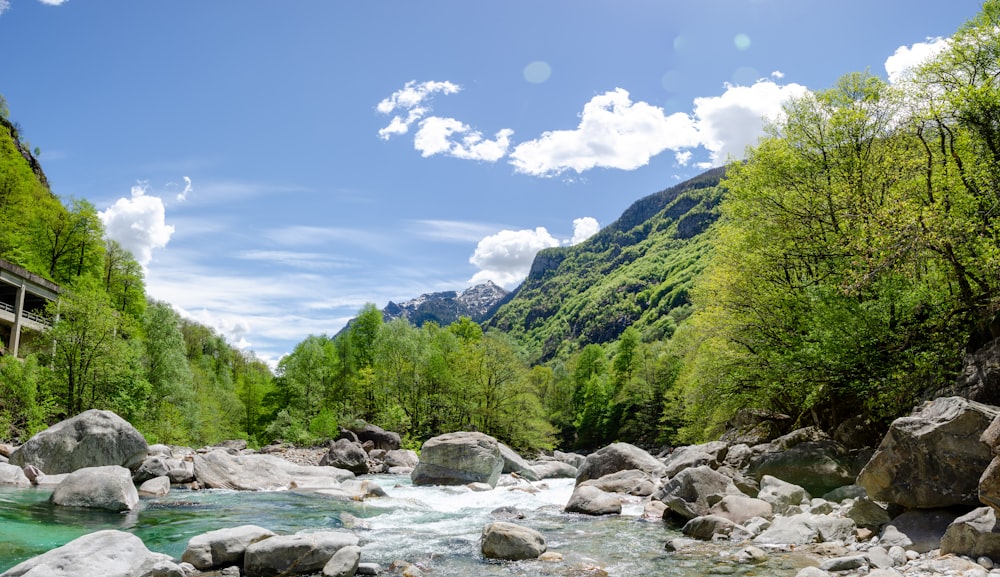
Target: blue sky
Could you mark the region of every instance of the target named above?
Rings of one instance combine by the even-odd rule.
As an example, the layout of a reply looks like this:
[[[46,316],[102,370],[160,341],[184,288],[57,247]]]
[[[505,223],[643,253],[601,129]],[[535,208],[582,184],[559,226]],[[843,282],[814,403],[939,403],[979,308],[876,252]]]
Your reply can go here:
[[[829,89],[845,73],[866,71],[885,77],[918,58],[979,11],[979,1],[871,0],[618,0],[390,1],[274,0],[0,0],[0,92],[39,157],[56,195],[86,199],[101,209],[109,234],[131,249],[146,269],[147,292],[273,363],[309,334],[336,333],[367,301],[382,306],[434,291],[460,290],[488,278],[512,290],[523,278],[537,249],[578,242],[618,217],[632,202],[740,154],[760,134],[761,118],[775,113],[783,100],[807,90]]]

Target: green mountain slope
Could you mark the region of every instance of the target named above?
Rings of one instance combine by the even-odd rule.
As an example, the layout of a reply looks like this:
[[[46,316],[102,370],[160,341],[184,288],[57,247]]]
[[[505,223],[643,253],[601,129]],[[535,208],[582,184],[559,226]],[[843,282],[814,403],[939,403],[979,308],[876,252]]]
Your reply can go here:
[[[710,225],[717,219],[722,190],[719,184],[725,169],[716,168],[678,185],[641,199],[628,208],[619,219],[585,242],[575,246],[546,249],[537,254],[528,278],[485,324],[510,334],[532,351],[536,360],[546,360],[593,343],[604,343],[614,340],[630,325],[634,325],[647,341],[671,335],[676,322],[687,313],[688,292],[697,274],[703,267],[709,246]]]

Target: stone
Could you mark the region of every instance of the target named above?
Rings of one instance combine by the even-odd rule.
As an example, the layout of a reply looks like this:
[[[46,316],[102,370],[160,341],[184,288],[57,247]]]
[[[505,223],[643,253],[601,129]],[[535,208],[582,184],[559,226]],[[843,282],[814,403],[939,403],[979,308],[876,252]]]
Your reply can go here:
[[[868,550],[865,555],[867,556],[869,566],[879,569],[886,569],[894,567],[897,564],[895,559],[891,556],[885,548],[880,546],[875,546]]]
[[[1000,527],[997,522],[996,513],[992,507],[980,507],[954,520],[948,527],[940,542],[941,553],[975,557],[983,556],[993,558],[1000,558]]]
[[[221,529],[204,533],[191,538],[181,557],[182,562],[189,563],[197,569],[204,571],[212,568],[230,565],[243,565],[245,552],[248,546],[259,541],[275,536],[274,532],[255,525],[245,525],[236,527]]]
[[[955,382],[953,388],[954,394],[977,402],[992,405],[1000,405],[1000,338],[988,342],[978,350],[966,355],[961,372]]]
[[[498,443],[499,449],[504,462],[502,473],[509,474],[514,473],[530,481],[536,481],[540,480],[537,474],[529,463],[520,455],[510,447],[502,443]]]
[[[709,514],[710,505],[709,500],[712,496],[738,495],[742,494],[730,478],[706,466],[701,466],[682,470],[674,477],[664,484],[654,497],[667,505],[668,509],[664,516],[675,515],[686,520]]]
[[[540,480],[552,478],[575,478],[578,473],[578,469],[570,464],[560,461],[551,460],[547,461],[540,461],[531,466]]]
[[[805,567],[797,572],[795,577],[830,577],[830,574],[826,571],[823,570],[818,567]]]
[[[846,502],[841,510],[842,516],[852,519],[858,527],[862,527],[877,530],[886,524],[890,522],[891,518],[888,512],[882,506],[867,498],[859,498]]]
[[[377,575],[381,573],[382,569],[380,565],[376,563],[359,563],[356,572],[357,575]]]
[[[81,468],[115,465],[131,469],[137,468],[147,455],[147,444],[143,436],[133,426],[113,412],[93,409],[58,423],[36,434],[11,455],[10,463],[22,467],[32,464],[46,474],[70,473]]]
[[[576,480],[577,484],[592,479],[596,479],[618,471],[635,469],[643,471],[656,478],[662,477],[667,469],[660,461],[645,451],[633,445],[626,443],[613,443],[587,456],[583,464],[578,470]]]
[[[173,457],[173,452],[170,446],[163,444],[155,444],[147,446],[147,456],[160,456],[169,458]]]
[[[853,484],[856,476],[847,464],[847,449],[831,439],[823,432],[813,427],[794,431],[773,441],[766,445],[755,448],[755,453],[748,465],[747,474],[759,481],[766,474],[802,487],[812,494],[823,494],[839,487]]]
[[[363,446],[345,439],[339,439],[332,444],[328,451],[322,458],[319,463],[320,466],[330,466],[350,471],[356,475],[363,475],[369,473],[368,455],[362,447]]]
[[[820,570],[836,572],[843,571],[848,571],[868,566],[867,558],[863,555],[852,555],[825,560],[819,566]]]
[[[136,576],[163,577],[186,577],[186,573],[169,556],[149,551],[139,538],[129,533],[115,530],[102,530],[82,536],[62,546],[25,561],[4,572],[2,577],[132,577]]]
[[[622,493],[637,496],[651,496],[660,486],[646,473],[640,470],[623,470],[603,476],[598,479],[587,480],[580,484],[594,486],[606,492]]]
[[[720,440],[708,443],[675,448],[664,461],[665,470],[664,475],[670,477],[682,470],[690,467],[707,465],[714,469],[718,467],[727,454],[728,445]]]
[[[425,442],[421,450],[420,461],[411,474],[413,485],[464,485],[475,482],[483,482],[495,487],[503,469],[504,461],[500,453],[499,445],[495,438],[478,432],[455,432],[433,437]]]
[[[360,443],[371,441],[376,449],[382,449],[388,451],[401,449],[401,438],[399,434],[395,432],[387,431],[373,424],[366,424],[359,428],[352,428],[352,432],[356,435],[357,439]]]
[[[323,577],[353,577],[356,575],[361,556],[361,548],[353,545],[349,545],[338,550],[323,567],[322,572]]]
[[[875,453],[859,474],[857,484],[865,488],[872,499],[900,505],[907,509],[948,507],[954,505],[979,506],[979,479],[990,464],[992,453],[989,446],[979,439],[1000,412],[998,408],[966,400],[960,397],[946,397],[936,399],[915,410],[911,416],[898,418],[892,424]]]
[[[743,495],[724,495],[720,501],[712,505],[709,510],[710,514],[724,517],[737,524],[742,524],[754,517],[770,518],[773,514],[773,508],[771,504],[765,501]]]
[[[533,529],[508,522],[498,521],[486,526],[482,532],[481,543],[481,551],[485,558],[514,561],[536,559],[548,549],[544,535]]]
[[[169,494],[171,486],[169,477],[163,476],[147,480],[138,487],[137,491],[139,496],[152,497],[161,497]]]
[[[856,484],[852,484],[835,489],[823,495],[822,498],[828,501],[836,503],[841,503],[848,499],[852,499],[867,498],[867,493],[864,488]]]
[[[854,522],[848,519],[821,515],[802,514],[785,517],[775,517],[768,528],[752,540],[755,544],[778,545],[800,545],[836,541],[848,541],[853,535],[855,528]]]
[[[222,448],[194,455],[194,470],[197,481],[207,488],[256,491],[263,490],[287,490],[293,488],[337,488],[343,480],[354,479],[354,473],[333,467],[300,466],[273,455],[262,454],[232,455]]]
[[[55,505],[102,509],[119,512],[135,509],[139,502],[138,493],[132,481],[130,470],[116,465],[79,469],[69,474],[55,488],[50,498]]]
[[[810,499],[809,494],[801,487],[781,480],[773,476],[765,475],[761,479],[761,483],[757,498],[771,504],[775,513],[787,513],[791,507],[800,505]]]
[[[406,449],[388,450],[383,459],[386,465],[391,468],[396,467],[403,467],[414,468],[419,462],[419,457],[415,451]]]
[[[318,531],[275,536],[255,542],[246,547],[244,570],[248,577],[272,577],[289,574],[307,574],[321,571],[326,564],[342,547],[358,546],[358,537],[352,533],[339,531]]]
[[[955,520],[955,513],[950,509],[940,509],[936,510],[915,510],[907,511],[896,517],[883,527],[879,543],[885,546],[899,545],[910,551],[925,553],[941,547],[941,541],[951,523]]]
[[[738,525],[728,518],[715,515],[706,515],[693,518],[686,522],[682,528],[682,533],[689,537],[701,540],[711,540],[717,536],[728,537]]]
[[[12,465],[8,463],[0,463],[0,486],[8,486],[28,488],[32,486],[33,482],[25,473],[21,466]]]
[[[603,491],[596,487],[589,485],[579,485],[574,490],[564,510],[568,512],[580,513],[595,516],[620,514],[622,509],[621,499],[617,496]]]
[[[583,465],[587,457],[578,453],[566,452],[555,450],[552,454],[551,459],[568,464],[578,469]]]

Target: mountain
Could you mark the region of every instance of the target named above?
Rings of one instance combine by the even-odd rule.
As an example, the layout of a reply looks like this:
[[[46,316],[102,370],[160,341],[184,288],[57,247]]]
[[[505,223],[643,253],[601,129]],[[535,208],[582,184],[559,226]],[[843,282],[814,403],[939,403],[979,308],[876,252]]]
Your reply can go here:
[[[390,301],[382,311],[384,320],[389,321],[399,318],[405,318],[418,327],[431,320],[444,327],[463,316],[478,322],[484,320],[509,293],[504,289],[487,280],[486,283],[469,288],[461,293],[450,291],[425,294],[411,300],[398,304]]]
[[[696,276],[704,267],[710,246],[711,225],[718,217],[718,205],[724,192],[720,184],[725,168],[716,168],[675,186],[640,199],[628,208],[620,218],[583,243],[573,246],[546,249],[538,253],[527,278],[500,306],[484,324],[511,334],[533,353],[535,360],[546,360],[589,344],[613,341],[631,324],[649,340],[668,337],[689,310],[688,292]]]

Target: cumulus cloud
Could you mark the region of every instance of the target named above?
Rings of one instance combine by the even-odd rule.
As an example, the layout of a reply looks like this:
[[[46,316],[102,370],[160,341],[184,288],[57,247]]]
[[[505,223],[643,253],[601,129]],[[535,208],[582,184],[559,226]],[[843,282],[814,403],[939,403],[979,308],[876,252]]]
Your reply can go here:
[[[480,284],[490,280],[507,288],[513,288],[526,277],[536,254],[542,249],[559,246],[560,242],[543,227],[538,227],[533,230],[503,230],[480,240],[469,262],[481,268],[468,283],[473,284]]]
[[[576,245],[588,239],[600,230],[600,226],[597,220],[591,216],[574,219],[573,224],[574,233],[572,238],[569,242],[570,245]]]
[[[472,130],[469,126],[455,119],[450,118],[430,117],[420,122],[420,127],[414,138],[414,146],[425,157],[437,154],[444,154],[458,158],[494,162],[506,156],[510,143],[510,137],[514,132],[509,129],[503,129],[496,133],[494,140],[485,140],[480,132]],[[460,135],[461,140],[455,139]]]
[[[913,69],[936,56],[948,47],[950,40],[938,37],[936,38],[928,38],[926,42],[916,43],[910,46],[899,46],[893,55],[887,58],[884,65],[890,83],[897,83],[905,80]]]
[[[379,137],[386,140],[393,136],[407,133],[412,125],[424,117],[431,110],[426,104],[436,93],[453,94],[462,90],[459,85],[446,81],[429,81],[418,83],[412,79],[402,88],[380,102],[376,108],[379,112],[386,115],[396,113],[387,126],[379,130]]]
[[[182,192],[178,193],[176,197],[176,201],[182,202],[186,201],[189,194],[192,190],[192,182],[190,178],[184,175],[185,186]]]
[[[143,183],[132,187],[130,198],[120,198],[111,206],[99,213],[108,237],[120,243],[122,247],[130,251],[143,268],[151,262],[153,249],[165,247],[174,232],[174,227],[166,224],[164,205],[160,197],[145,195],[149,185]]]

